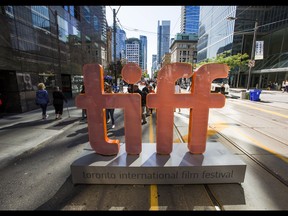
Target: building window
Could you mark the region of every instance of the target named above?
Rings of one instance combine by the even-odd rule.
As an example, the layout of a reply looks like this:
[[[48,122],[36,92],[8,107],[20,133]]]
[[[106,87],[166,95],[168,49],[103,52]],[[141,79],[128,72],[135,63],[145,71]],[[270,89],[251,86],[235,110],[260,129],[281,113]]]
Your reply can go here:
[[[71,15],[71,16],[75,17],[75,10],[74,6],[69,6],[69,12]]]
[[[97,16],[95,16],[94,15],[93,20],[94,29],[97,31],[99,30],[99,21]]]
[[[57,16],[59,29],[59,40],[64,41],[62,42],[67,42],[68,40],[68,35],[69,37],[68,30],[68,22],[60,17],[61,16]]]
[[[55,73],[53,72],[46,72],[48,73],[42,72],[44,73],[39,73],[39,82],[43,82],[45,84],[46,88],[50,88],[54,87],[56,82],[55,79]]]
[[[86,6],[84,6],[84,14],[83,12],[85,20],[89,23],[90,23],[90,9]]]
[[[6,6],[5,9],[6,14],[12,17],[14,17],[13,6]]]
[[[45,6],[31,6],[32,16],[32,22],[34,27],[44,29],[48,31],[50,31],[50,27],[49,16],[48,8]]]

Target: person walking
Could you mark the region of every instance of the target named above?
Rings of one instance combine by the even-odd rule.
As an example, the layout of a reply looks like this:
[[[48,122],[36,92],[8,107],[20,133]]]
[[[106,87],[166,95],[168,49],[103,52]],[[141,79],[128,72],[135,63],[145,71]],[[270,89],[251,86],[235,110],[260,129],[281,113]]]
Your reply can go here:
[[[56,115],[55,119],[57,120],[58,119],[62,119],[63,110],[64,100],[66,104],[68,102],[66,97],[65,96],[62,91],[61,92],[59,86],[55,86],[54,88],[53,95],[53,104],[55,111],[55,115]]]
[[[179,83],[179,81],[176,81],[175,84],[175,93],[177,94],[181,93],[181,89]],[[180,114],[181,111],[181,110],[182,109],[178,108]],[[175,108],[175,110],[176,110],[176,109]]]
[[[146,87],[142,88],[142,92],[145,94],[145,98],[149,93],[149,83],[147,82],[145,82],[145,86]],[[145,101],[146,106],[145,107],[146,116],[148,117],[150,115],[149,108],[148,109],[147,105]],[[146,99],[145,100],[146,102]]]
[[[112,121],[112,129],[116,128],[115,127],[114,112],[115,109],[106,109],[106,117],[107,123],[111,123],[109,122]],[[112,89],[112,85],[108,84],[110,83],[105,82],[104,85],[104,92],[107,93],[114,93]]]
[[[39,83],[37,87],[38,87],[38,90],[36,92],[36,99],[35,103],[41,107],[42,111],[42,119],[46,119],[50,116],[47,114],[46,115],[47,107],[49,103],[50,102],[48,93],[46,89],[45,89],[46,87],[44,83]]]
[[[83,121],[86,117],[87,119],[87,113],[86,109],[82,109],[82,119]],[[85,94],[85,86],[83,83],[82,88],[80,93],[82,94]]]
[[[150,85],[148,86],[149,94],[151,93],[155,93],[154,89],[153,89],[152,85]],[[153,108],[149,108],[149,109],[151,116],[153,112]],[[147,104],[146,105],[147,107]]]
[[[142,117],[142,125],[147,123],[145,114],[144,114],[146,106],[146,94],[140,90],[137,84],[134,84],[133,88],[134,92],[135,93],[139,93],[141,96],[141,103],[142,111],[141,109],[142,113],[141,115]]]

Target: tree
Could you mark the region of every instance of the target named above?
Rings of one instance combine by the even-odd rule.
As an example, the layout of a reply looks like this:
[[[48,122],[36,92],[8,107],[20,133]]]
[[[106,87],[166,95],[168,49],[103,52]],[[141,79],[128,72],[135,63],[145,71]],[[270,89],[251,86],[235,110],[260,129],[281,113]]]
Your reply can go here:
[[[123,66],[121,62],[121,61],[118,60],[116,63],[116,67],[115,68],[115,63],[113,63],[113,62],[109,64],[105,70],[107,71],[107,75],[112,76],[114,79],[115,82],[115,69],[116,71],[116,76],[117,78],[121,78],[122,79],[121,73]]]
[[[241,71],[241,69],[245,69],[245,67],[247,67],[249,59],[249,55],[246,53],[243,54],[239,53],[235,55],[231,55],[231,51],[226,51],[218,55],[214,58],[205,60],[205,61],[196,64],[196,66],[197,68],[204,64],[209,63],[223,63],[227,64],[230,68],[230,72],[235,72],[235,70],[240,68]]]
[[[153,78],[156,79],[157,79],[158,73],[159,70],[155,71],[153,74]]]
[[[197,64],[196,65],[197,68],[204,64],[209,63],[213,63],[211,62],[218,63],[223,63],[227,64],[230,68],[229,75],[229,82],[231,86],[235,86],[238,87],[240,72],[247,69],[248,65],[249,57],[250,56],[246,53],[243,54],[239,53],[235,55],[231,55],[231,51],[226,51],[216,56],[215,58],[209,59],[206,60]]]
[[[145,78],[149,78],[149,73],[148,75],[147,71],[145,71],[142,73],[142,77]]]

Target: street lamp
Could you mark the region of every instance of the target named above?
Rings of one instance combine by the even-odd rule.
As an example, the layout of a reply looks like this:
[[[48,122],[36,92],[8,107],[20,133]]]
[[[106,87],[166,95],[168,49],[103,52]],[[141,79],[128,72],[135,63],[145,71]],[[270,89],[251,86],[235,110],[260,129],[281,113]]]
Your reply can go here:
[[[116,16],[121,6],[120,6],[117,11],[117,13],[114,8],[113,10],[113,29],[114,45],[113,43],[114,47],[113,47],[114,49],[114,68],[115,84],[115,88],[117,85],[117,68],[116,53]]]
[[[248,65],[249,69],[248,73],[247,88],[245,89],[249,90],[251,75],[251,71],[255,64],[255,59],[254,61],[255,55],[255,51],[256,37],[258,25],[258,23],[257,19],[255,20],[248,19],[244,18],[230,17],[225,18],[230,21],[235,20],[237,19],[242,20],[254,21],[255,23],[253,39],[252,46],[251,57]]]
[[[57,19],[58,15],[57,10],[53,10],[49,7],[51,6],[47,6],[48,10],[50,11],[54,18],[56,30],[56,34],[55,38],[57,43],[58,61],[59,72],[60,72],[59,74],[61,74],[61,53],[60,45],[59,36],[59,30],[58,17]],[[60,85],[60,83],[57,85],[61,86],[62,86],[62,84]],[[51,21],[49,17],[50,23]],[[50,34],[51,36],[51,33]],[[58,79],[57,80],[58,82]]]

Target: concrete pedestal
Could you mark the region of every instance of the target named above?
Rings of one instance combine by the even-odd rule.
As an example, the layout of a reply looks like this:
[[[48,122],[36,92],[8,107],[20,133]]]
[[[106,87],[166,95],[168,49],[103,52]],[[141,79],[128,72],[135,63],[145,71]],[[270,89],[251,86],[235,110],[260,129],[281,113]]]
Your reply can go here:
[[[244,181],[246,166],[237,155],[231,154],[225,146],[218,142],[207,142],[205,154],[197,155],[191,154],[188,150],[187,143],[177,143],[173,144],[173,152],[169,155],[158,155],[156,152],[156,143],[142,143],[142,151],[140,155],[128,155],[125,151],[125,143],[121,144],[119,154],[114,156],[104,156],[96,154],[90,147],[85,150],[85,154],[75,161],[71,166],[72,179],[74,184],[201,184],[224,183],[241,183]]]

